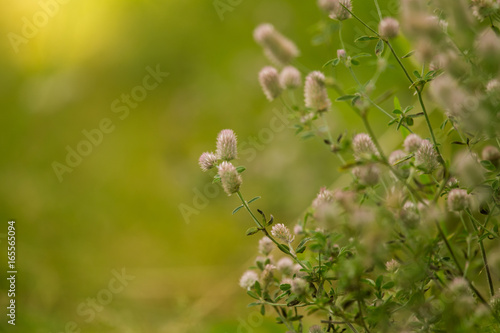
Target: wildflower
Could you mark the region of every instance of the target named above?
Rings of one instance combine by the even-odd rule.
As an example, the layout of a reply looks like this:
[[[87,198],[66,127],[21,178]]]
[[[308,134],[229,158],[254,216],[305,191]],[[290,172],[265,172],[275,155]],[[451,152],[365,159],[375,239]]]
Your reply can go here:
[[[306,107],[320,111],[327,111],[331,104],[331,102],[326,91],[325,78],[324,74],[318,71],[313,71],[306,77],[305,84],[304,92],[305,98],[305,103]]]
[[[351,15],[349,11],[352,11],[352,4],[351,0],[337,0],[337,4],[334,9],[330,13],[329,17],[332,19],[337,19],[335,20],[342,21],[348,19],[352,16]]]
[[[456,176],[460,182],[462,184],[466,187],[472,187],[482,183],[485,179],[485,174],[486,170],[480,165],[478,156],[474,153],[465,150],[456,154],[456,155],[453,161],[451,170]]]
[[[273,271],[277,268],[273,265],[269,264],[267,265],[266,265],[261,275],[261,280],[264,286],[268,286],[273,280],[274,276]]]
[[[379,24],[379,34],[383,37],[389,38],[390,39],[396,37],[399,33],[399,22],[395,19],[391,17],[385,17]]]
[[[486,160],[492,162],[492,164],[498,167],[499,166],[500,158],[500,153],[499,149],[494,146],[486,146],[482,151],[481,155],[483,160]]]
[[[309,328],[309,333],[321,333],[323,332],[322,328],[318,325],[314,325]]]
[[[294,275],[297,277],[304,277],[308,274],[307,273],[301,270],[303,269],[302,266],[299,264],[295,264],[293,268],[294,272]]]
[[[346,56],[346,52],[345,49],[338,49],[337,52],[337,57],[340,59],[345,59],[347,55]]]
[[[218,160],[217,156],[214,153],[210,152],[205,152],[200,156],[199,160],[199,164],[203,172],[204,171],[205,172],[213,168]]]
[[[431,142],[427,140],[423,140],[421,144],[419,149],[415,152],[415,162],[416,166],[420,168],[424,173],[430,173],[437,168],[439,164],[438,161],[438,156]]]
[[[297,235],[303,233],[303,228],[300,224],[296,224],[294,227],[293,231],[295,235],[296,234]]]
[[[258,256],[255,260],[255,265],[256,263],[257,267],[265,267],[265,265],[270,264],[274,261],[273,260],[272,256]]]
[[[256,42],[262,46],[267,57],[274,63],[278,65],[284,65],[288,64],[299,55],[299,51],[294,43],[279,33],[271,24],[266,23],[258,26],[254,31],[254,38]]]
[[[269,101],[273,101],[275,99],[280,95],[282,91],[280,83],[280,80],[278,72],[275,68],[270,66],[266,66],[260,71],[259,76],[259,81],[264,93]]]
[[[354,176],[359,179],[360,183],[367,186],[373,186],[377,184],[379,180],[380,172],[380,170],[375,164],[371,163],[370,164],[359,166],[354,168],[353,171]]]
[[[414,228],[420,219],[417,208],[413,202],[409,201],[407,201],[401,210],[399,215],[402,221],[406,226],[410,228]]]
[[[413,133],[408,135],[405,139],[404,144],[405,150],[409,153],[413,153],[417,151],[420,147],[422,141],[421,137],[416,134]]]
[[[315,199],[312,204],[313,208],[319,208],[319,207],[329,203],[333,202],[333,193],[330,191],[325,188],[327,187],[322,187],[319,193]]]
[[[271,232],[273,236],[281,240],[286,243],[290,243],[293,242],[295,236],[293,236],[290,232],[290,231],[284,224],[280,223],[273,226]]]
[[[492,16],[499,13],[500,8],[500,4],[498,1],[494,0],[471,0],[472,6],[472,12],[475,17],[480,21],[482,21],[486,18]]]
[[[352,147],[354,152],[354,158],[358,161],[365,159],[371,159],[372,155],[378,155],[376,148],[370,136],[364,133],[360,133],[355,136],[352,143]]]
[[[242,181],[241,177],[238,173],[235,167],[230,163],[224,160],[218,167],[221,180],[222,186],[225,192],[230,196],[230,195],[239,191]]]
[[[391,261],[386,262],[385,267],[386,265],[386,270],[393,273],[394,272],[400,267],[400,263],[394,259],[389,260]]]
[[[328,13],[333,12],[338,6],[338,0],[318,0],[318,6],[323,10]]]
[[[293,268],[294,264],[292,260],[291,259],[287,257],[282,257],[277,263],[277,268],[282,274],[290,276],[293,274]]]
[[[281,71],[279,79],[282,88],[285,89],[294,89],[298,88],[301,84],[301,75],[300,73],[295,67],[291,66],[287,66]]]
[[[500,91],[500,81],[496,79],[493,79],[489,81],[486,86],[486,91],[491,94],[498,94]]]
[[[258,249],[260,253],[267,256],[273,250],[274,246],[274,245],[273,241],[266,236],[262,238],[259,241]]]
[[[258,280],[258,276],[256,272],[248,270],[248,271],[245,272],[240,279],[239,285],[243,288],[250,290]]]
[[[404,159],[407,155],[404,151],[400,150],[396,150],[389,155],[388,160],[390,164],[394,166],[397,162],[398,163],[397,166],[400,166],[408,164],[408,161],[403,162],[399,163],[398,162]]]
[[[222,160],[229,161],[237,158],[237,139],[235,133],[229,129],[225,129],[218,134],[216,148],[217,146],[216,153],[216,157]]]
[[[465,189],[459,189],[455,188],[457,189],[452,189],[448,194],[448,199],[447,201],[448,205],[448,209],[451,211],[459,212],[469,207],[470,203],[470,196]]]
[[[304,279],[300,278],[294,278],[292,281],[291,288],[292,292],[298,295],[303,295],[306,291],[307,287],[307,283]]]

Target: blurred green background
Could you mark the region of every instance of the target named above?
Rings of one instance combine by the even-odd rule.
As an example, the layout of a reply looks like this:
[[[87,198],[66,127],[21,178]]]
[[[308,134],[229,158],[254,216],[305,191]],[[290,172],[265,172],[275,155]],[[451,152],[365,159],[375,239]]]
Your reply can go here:
[[[254,27],[261,22],[271,22],[300,48],[302,66],[317,70],[334,56],[339,44],[336,38],[317,46],[311,42],[328,20],[314,2],[272,0],[224,1],[231,9],[219,15],[212,1],[191,0],[177,1],[68,1],[50,9],[53,15],[44,21],[41,4],[51,1],[6,1],[1,4],[0,81],[1,112],[0,217],[2,276],[5,272],[7,220],[17,220],[17,326],[9,327],[2,313],[0,328],[22,332],[283,332],[284,328],[273,324],[274,317],[259,318],[254,309],[245,307],[251,300],[238,285],[239,277],[255,258],[258,237],[244,237],[244,232],[252,223],[243,212],[230,216],[238,201],[234,196],[228,198],[222,191],[205,201],[196,199],[197,191],[206,191],[211,176],[200,171],[197,162],[200,153],[214,149],[216,135],[223,128],[233,128],[242,143],[257,139],[254,152],[238,162],[246,166],[242,191],[246,197],[263,196],[254,206],[274,215],[276,220],[292,227],[322,186],[328,186],[338,178],[338,162],[318,140],[301,141],[290,128],[267,136],[274,109],[283,112],[279,101],[269,103],[262,94],[257,79],[259,69],[269,63],[251,37]],[[71,172],[63,172],[60,180],[54,170],[54,162],[66,164],[67,148],[74,149],[86,138],[83,132],[97,129],[106,118],[113,126]],[[170,73],[124,116],[112,111],[112,103],[142,84],[148,67]],[[362,130],[362,123],[343,107],[336,107],[329,119],[336,136],[348,128],[350,133]],[[123,271],[134,277],[122,290],[107,298],[114,271]],[[376,88],[381,91],[404,81],[402,74],[391,68]],[[349,42],[364,32],[355,21],[346,21],[344,39]],[[107,299],[105,306],[95,308],[95,316],[81,314],[90,298]],[[354,3],[357,13],[369,21],[374,21],[374,6]],[[366,80],[374,72],[373,60],[367,59],[358,74]],[[340,68],[334,73],[347,90],[355,84]],[[387,120],[373,113],[376,129],[385,132]],[[5,281],[2,277],[0,298],[3,309],[7,301]],[[36,19],[40,26],[30,30],[22,27]],[[22,38],[24,28],[30,37],[22,40],[14,38],[11,32]],[[363,52],[372,52],[373,45],[362,45]],[[402,38],[395,41],[396,47],[405,46]]]

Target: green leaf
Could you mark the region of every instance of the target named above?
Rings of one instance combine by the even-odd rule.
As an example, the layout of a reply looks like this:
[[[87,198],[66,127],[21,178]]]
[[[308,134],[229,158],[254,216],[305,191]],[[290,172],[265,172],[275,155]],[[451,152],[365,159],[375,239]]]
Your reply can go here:
[[[399,114],[400,115],[404,113],[399,109],[395,109],[391,112],[394,114]]]
[[[274,218],[272,214],[270,215],[270,219],[271,220],[267,221],[266,226],[269,226],[273,224]]]
[[[221,182],[221,178],[219,174],[218,174],[214,176],[212,183],[219,183]]]
[[[401,57],[401,58],[405,59],[403,58],[408,58],[412,56],[415,52],[414,50],[411,51]]]
[[[398,96],[395,96],[393,101],[394,105],[394,108],[398,110],[401,110],[401,106],[398,98],[396,97]]]
[[[413,106],[408,106],[403,110],[403,114],[404,112],[405,114],[410,111],[415,107]]]
[[[261,302],[253,302],[249,304],[248,303],[247,307],[251,307],[261,305]]]
[[[412,126],[414,123],[414,121],[412,117],[406,117],[405,120],[406,118],[406,122],[408,126]]]
[[[380,289],[383,281],[383,275],[379,275],[381,276],[378,276],[375,282],[376,284],[377,289]]]
[[[241,205],[237,207],[232,211],[232,215],[233,215],[239,211],[239,210],[245,206]]]
[[[265,306],[266,305],[262,304],[260,310],[261,315],[264,316],[265,316]]]
[[[253,198],[247,202],[249,204],[261,198],[260,196],[257,196]]]
[[[342,96],[336,99],[336,101],[345,101],[350,100],[356,97],[358,95],[346,95]]]
[[[290,251],[288,246],[284,244],[278,244],[278,248],[283,252],[286,254],[290,254]]]
[[[257,227],[252,227],[247,229],[246,234],[248,236],[258,233],[260,229]]]
[[[240,173],[244,172],[246,169],[244,166],[239,166],[237,167],[236,168],[237,172]]]
[[[291,285],[289,284],[281,284],[280,286],[280,290],[285,291],[287,291],[291,289]]]
[[[362,53],[355,55],[352,57],[351,58],[351,59],[355,59],[363,57],[371,57],[372,55],[368,53]]]
[[[413,73],[414,74],[416,78],[420,79],[421,77],[420,73],[416,70],[414,70]]]
[[[247,294],[251,297],[255,299],[259,299],[258,300],[260,299],[258,295],[252,291],[248,290],[247,289]]]
[[[500,30],[497,26],[493,25],[492,24],[491,28],[497,36],[500,36]]]
[[[333,58],[335,59],[331,59],[328,61],[322,66],[323,68],[331,64],[334,66],[336,66],[336,64],[334,64],[335,60],[337,60],[338,60],[339,59],[337,58]],[[338,63],[338,61],[337,61],[337,65]]]
[[[355,65],[356,66],[360,64],[359,61],[355,60],[356,59],[351,59],[351,64]]]
[[[391,281],[386,283],[382,286],[382,289],[390,289],[395,286],[395,282]]]
[[[358,38],[354,41],[356,42],[360,42],[364,41],[375,40],[379,38],[375,36],[362,36]]]
[[[495,171],[496,169],[496,168],[491,161],[487,160],[484,160],[480,161],[481,164],[486,170],[491,171]]]
[[[256,281],[254,285],[255,290],[258,295],[261,296],[262,294],[262,289],[260,285],[259,281]]]
[[[384,41],[381,39],[380,38],[376,45],[375,49],[375,53],[378,57],[379,56],[383,53],[384,49]]]

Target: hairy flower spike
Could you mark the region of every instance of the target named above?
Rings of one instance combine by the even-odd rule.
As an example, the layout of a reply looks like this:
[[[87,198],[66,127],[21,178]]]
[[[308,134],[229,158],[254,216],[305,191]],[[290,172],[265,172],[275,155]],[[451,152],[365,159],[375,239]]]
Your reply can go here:
[[[498,148],[494,146],[486,146],[482,151],[481,156],[483,160],[487,160],[497,167],[500,165],[500,152]]]
[[[422,141],[421,137],[416,134],[412,133],[407,136],[404,142],[404,146],[406,151],[409,153],[413,153],[417,151],[420,147]]]
[[[243,288],[250,290],[258,280],[258,276],[256,272],[248,270],[248,271],[245,272],[240,279],[239,285]]]
[[[354,168],[353,171],[354,176],[359,179],[360,183],[366,186],[373,186],[377,184],[379,182],[380,170],[375,164],[371,163],[370,164],[359,166]]]
[[[337,4],[336,7],[329,15],[331,19],[335,19],[339,21],[342,21],[350,18],[351,16],[352,15],[348,12],[353,10],[352,9],[352,4],[351,0],[337,0]],[[344,9],[345,6],[348,10]]]
[[[306,107],[317,110],[321,112],[326,111],[330,108],[331,102],[328,96],[325,83],[325,78],[324,74],[318,71],[314,71],[309,74],[306,78],[305,83],[304,93],[305,97],[305,103]]]
[[[259,81],[264,93],[269,101],[272,101],[281,95],[282,89],[280,84],[280,80],[278,72],[275,68],[270,66],[266,66],[260,71],[259,76]]]
[[[222,160],[229,161],[237,158],[237,139],[235,133],[229,129],[225,129],[218,134],[216,146],[216,157]]]
[[[383,37],[390,38],[388,39],[395,38],[399,33],[399,22],[395,19],[391,17],[385,17],[379,24],[379,34]]]
[[[274,246],[274,244],[271,239],[270,239],[266,236],[259,240],[259,244],[258,249],[260,253],[267,256],[273,250]]]
[[[210,152],[205,152],[200,156],[199,160],[199,164],[203,172],[205,172],[213,168],[216,164],[218,160],[217,156],[214,153]]]
[[[387,271],[392,273],[396,271],[400,266],[400,263],[394,259],[389,260],[391,261],[386,262],[385,266]]]
[[[434,170],[439,166],[438,157],[433,145],[429,140],[423,140],[420,147],[415,154],[415,165],[421,169],[426,173],[430,173]]]
[[[277,65],[286,65],[299,55],[299,51],[293,42],[288,39],[279,33],[271,24],[266,23],[258,26],[254,31],[254,40],[263,47],[266,55],[271,61]]]
[[[323,332],[322,328],[318,325],[314,325],[309,328],[309,333],[323,333]]]
[[[364,133],[360,133],[355,136],[352,143],[352,147],[354,152],[354,156],[357,161],[360,161],[364,159],[371,159],[371,155],[378,155],[376,148],[370,136]]]
[[[448,199],[447,201],[449,210],[452,211],[459,212],[469,207],[470,203],[470,196],[467,192],[467,191],[463,189],[458,189],[456,188],[451,190],[448,194]]]
[[[332,203],[334,199],[333,193],[330,191],[325,188],[327,187],[322,187],[319,193],[312,203],[313,208],[318,208],[326,204]]]
[[[404,151],[400,150],[395,150],[397,151],[394,151],[389,155],[388,160],[391,165],[395,165],[398,161],[400,161],[406,157],[407,155]],[[406,161],[398,164],[397,166],[400,166],[408,164],[408,162]]]
[[[277,224],[272,227],[271,234],[275,237],[281,240],[286,243],[290,243],[293,242],[295,236],[292,235],[290,231],[284,224],[280,223],[278,224]]]
[[[289,276],[293,275],[294,263],[289,257],[282,257],[277,263],[277,267],[280,272],[284,275]]]
[[[301,86],[301,75],[300,73],[295,67],[291,66],[287,66],[281,71],[279,79],[280,81],[281,87],[284,89],[295,89]]]
[[[242,180],[241,176],[238,173],[235,167],[229,162],[223,161],[219,166],[219,173],[221,180],[222,186],[224,190],[229,196],[232,194],[237,192],[241,186]]]

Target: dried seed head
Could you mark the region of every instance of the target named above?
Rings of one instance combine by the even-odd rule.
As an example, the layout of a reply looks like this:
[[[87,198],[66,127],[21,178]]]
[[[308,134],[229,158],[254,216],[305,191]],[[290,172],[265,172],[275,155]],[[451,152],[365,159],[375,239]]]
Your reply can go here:
[[[256,272],[248,270],[248,271],[245,272],[240,279],[239,285],[243,288],[250,290],[258,280],[258,276]]]
[[[260,71],[259,76],[259,81],[264,93],[269,101],[276,99],[280,95],[282,91],[280,83],[280,80],[278,72],[275,68],[270,66],[266,66]]]
[[[447,201],[449,210],[459,212],[469,207],[470,203],[470,196],[465,189],[452,189],[448,194],[448,199]]]
[[[293,274],[294,262],[288,257],[282,257],[277,263],[277,267],[280,272],[284,275],[288,276],[292,276]]]
[[[294,278],[292,281],[291,288],[292,292],[298,295],[304,295],[307,289],[307,283],[304,279],[300,278]]]
[[[215,166],[218,160],[217,156],[214,153],[210,152],[205,152],[200,156],[199,160],[199,164],[203,172],[207,171]]]
[[[224,190],[229,196],[234,193],[238,191],[241,185],[242,181],[241,177],[234,166],[230,162],[224,161],[218,166],[219,173],[221,180],[222,186]]]
[[[421,137],[416,134],[413,133],[408,135],[405,139],[404,144],[405,150],[409,153],[413,153],[417,151],[420,147],[422,141]]]
[[[301,86],[301,75],[300,73],[295,67],[291,66],[287,66],[281,71],[279,79],[280,81],[281,87],[284,89],[295,89]]]
[[[391,38],[395,38],[399,33],[399,22],[395,19],[391,17],[385,17],[379,24],[379,34],[384,37],[391,39]]]
[[[421,169],[425,173],[432,173],[439,165],[437,152],[435,150],[431,142],[427,140],[422,140],[420,147],[415,154],[415,165]]]
[[[330,13],[329,17],[336,20],[341,21],[348,19],[352,16],[351,15],[349,11],[352,11],[352,4],[351,0],[337,0],[337,4],[334,9]],[[348,10],[344,9],[345,6]]]
[[[237,158],[237,139],[235,133],[229,129],[225,129],[218,134],[216,146],[216,157],[222,160],[229,161]]]
[[[492,162],[492,164],[498,167],[500,163],[500,152],[498,148],[494,146],[486,146],[482,151],[481,155],[483,160],[487,160],[491,162]]]
[[[275,29],[273,25],[266,23],[258,26],[254,31],[254,40],[263,47],[266,55],[271,61],[277,65],[286,65],[299,55],[299,51],[293,42],[282,35]]]
[[[394,259],[389,260],[391,261],[386,262],[385,267],[386,265],[386,270],[393,273],[394,272],[400,267],[400,263]]]
[[[258,249],[260,253],[267,256],[273,250],[274,246],[274,244],[271,239],[270,239],[266,236],[259,240],[259,244]]]
[[[325,78],[324,74],[318,71],[311,72],[306,78],[304,91],[305,101],[306,107],[317,110],[321,112],[326,111],[330,108],[331,102],[328,96],[325,83]]]
[[[353,171],[354,176],[359,179],[360,183],[366,186],[372,186],[376,185],[379,181],[380,174],[380,170],[375,164],[371,163],[370,164],[359,166],[354,168]]]
[[[322,206],[333,202],[333,193],[330,191],[325,188],[327,187],[322,187],[319,193],[315,199],[312,204],[312,207],[316,209]]]
[[[352,147],[354,152],[354,156],[357,161],[360,161],[364,159],[370,160],[373,155],[379,156],[378,155],[376,148],[370,136],[364,133],[360,133],[355,136],[352,143]]]
[[[290,231],[284,224],[280,223],[273,226],[271,232],[273,236],[281,240],[286,243],[290,243],[293,242],[294,238]]]

